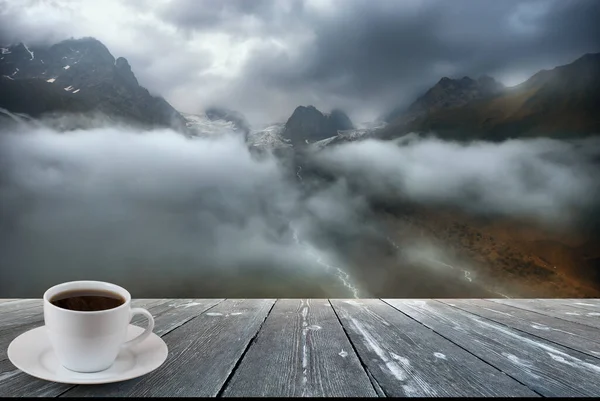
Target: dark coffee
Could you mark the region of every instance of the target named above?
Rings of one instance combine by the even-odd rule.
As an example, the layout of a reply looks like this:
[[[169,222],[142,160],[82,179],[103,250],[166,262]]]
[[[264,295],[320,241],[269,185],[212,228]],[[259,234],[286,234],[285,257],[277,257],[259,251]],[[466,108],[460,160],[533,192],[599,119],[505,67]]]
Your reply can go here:
[[[50,303],[58,307],[65,309],[77,311],[100,311],[115,308],[125,303],[125,299],[120,295],[113,292],[102,290],[71,290],[57,294],[50,299]]]

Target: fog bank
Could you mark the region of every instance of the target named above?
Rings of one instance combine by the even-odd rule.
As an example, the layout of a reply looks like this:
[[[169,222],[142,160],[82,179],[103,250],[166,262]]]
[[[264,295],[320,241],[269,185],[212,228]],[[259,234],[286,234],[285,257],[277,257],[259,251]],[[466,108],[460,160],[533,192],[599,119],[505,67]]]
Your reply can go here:
[[[387,225],[370,206],[372,198],[383,197],[429,205],[450,205],[479,213],[492,213],[519,218],[532,216],[551,225],[569,224],[581,220],[596,203],[598,140],[570,143],[548,140],[519,140],[499,144],[475,143],[464,145],[428,138],[397,143],[368,141],[346,144],[309,156],[310,162],[335,175],[335,179],[308,191],[307,182],[274,156],[253,157],[240,135],[226,134],[212,138],[188,138],[166,129],[143,132],[130,127],[98,127],[61,133],[43,124],[6,128],[0,135],[0,297],[39,297],[48,286],[64,281],[83,279],[107,280],[126,286],[135,297],[343,297],[382,295],[394,297],[419,294],[421,283],[429,285],[433,277],[450,286],[448,279],[438,274],[448,252],[439,244],[435,250],[429,242],[393,242]]]

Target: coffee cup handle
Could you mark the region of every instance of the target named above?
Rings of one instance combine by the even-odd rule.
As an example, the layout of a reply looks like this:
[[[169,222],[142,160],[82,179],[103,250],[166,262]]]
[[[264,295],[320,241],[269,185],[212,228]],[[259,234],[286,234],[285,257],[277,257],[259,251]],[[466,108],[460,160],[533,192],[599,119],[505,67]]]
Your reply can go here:
[[[122,347],[129,347],[140,343],[146,339],[152,332],[154,327],[154,320],[152,314],[148,310],[141,308],[132,308],[130,314],[131,318],[138,314],[144,315],[148,319],[148,324],[144,332],[138,336],[133,339],[123,343]]]

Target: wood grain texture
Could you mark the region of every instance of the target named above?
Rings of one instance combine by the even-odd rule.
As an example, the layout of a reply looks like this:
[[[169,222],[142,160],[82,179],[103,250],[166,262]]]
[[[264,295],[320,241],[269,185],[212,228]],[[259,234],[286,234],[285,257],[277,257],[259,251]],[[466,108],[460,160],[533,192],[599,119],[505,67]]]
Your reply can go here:
[[[303,300],[278,300],[257,337],[249,349],[223,393],[224,397],[259,396],[292,397],[304,396],[319,397],[350,397],[354,396],[375,397],[377,394],[350,343],[328,300],[319,299]]]
[[[25,332],[32,323],[39,325],[43,325],[43,305],[42,300],[28,300],[19,304],[0,305],[0,337],[2,337],[4,332],[16,328],[23,327]],[[148,307],[161,302],[167,302],[167,300],[134,300],[131,306],[138,307]],[[10,306],[10,310],[5,310],[1,308],[4,306]]]
[[[494,302],[509,305],[519,308],[536,312],[550,316],[573,322],[587,325],[596,328],[600,328],[600,314],[580,310],[571,306],[559,304],[551,304],[544,302],[547,300],[529,299],[489,299]]]
[[[149,310],[153,315],[155,322],[155,328],[153,332],[161,337],[182,325],[223,301],[223,299],[171,299],[166,302],[154,307]],[[145,317],[134,318],[132,323],[143,327],[145,324]]]
[[[9,324],[17,323],[24,316],[28,316],[37,313],[41,313],[42,309],[42,300],[37,299],[33,300],[26,300],[11,302],[3,304],[0,304],[0,329]]]
[[[2,336],[4,332],[22,327],[34,323],[39,325],[43,325],[43,312],[41,306],[37,306],[17,311],[10,312],[3,316],[0,316],[0,336]]]
[[[0,342],[4,340],[4,342],[8,336],[10,341],[12,341],[11,336],[14,338],[21,333],[44,324],[43,317],[43,305],[42,300],[27,300],[27,302],[20,303],[21,307],[12,303],[8,305],[0,305],[0,307],[10,305],[11,310],[5,311],[0,310]],[[134,300],[132,304],[135,307],[148,307],[161,302],[167,302],[167,300]],[[2,358],[1,349],[0,351],[0,361]]]
[[[7,359],[7,349],[9,344],[17,337],[21,334],[44,324],[42,303],[41,300],[33,305],[29,305],[24,309],[11,311],[11,317],[5,322],[0,324],[0,361]],[[148,307],[163,302],[167,302],[167,300],[134,300],[132,305],[136,307]]]
[[[87,396],[216,396],[228,378],[247,347],[258,331],[275,301],[264,299],[240,300],[229,299],[219,303],[208,311],[178,327],[163,337],[169,348],[169,357],[159,369],[140,378],[118,383],[94,386],[78,386],[63,395],[68,397]],[[182,314],[188,308],[179,308]]]
[[[566,299],[561,299],[562,301],[575,303],[577,302],[581,303],[592,304],[597,306],[600,307],[600,299],[596,298],[564,298]]]
[[[600,303],[594,303],[589,300],[585,299],[545,299],[544,302],[547,305],[554,305],[556,304],[565,305],[587,312],[595,312],[599,314],[595,316],[600,316]]]
[[[69,389],[73,385],[55,383],[34,378],[25,374],[19,370],[7,359],[0,362],[0,397],[54,397]]]
[[[596,357],[600,357],[600,329],[579,324],[525,310],[483,300],[469,299],[445,299],[439,301],[491,320],[536,336]]]
[[[332,300],[331,302],[359,355],[363,362],[387,396],[529,396],[533,397],[538,395],[524,386],[422,325],[379,300]]]
[[[77,386],[49,382],[34,378],[18,370],[7,360],[0,362],[0,395],[7,394],[19,394],[19,396],[38,396],[55,397]],[[166,333],[174,326],[176,319],[173,313],[165,315],[160,313],[162,305],[166,304],[170,304],[178,306],[189,304],[189,302],[182,302],[178,300],[156,299],[144,299],[142,300],[133,300],[132,305],[136,307],[145,307],[152,313],[155,318],[155,333]],[[191,307],[185,308],[185,312],[181,313],[179,317],[179,322],[184,323],[192,316],[196,316],[221,300],[206,300],[206,302],[197,303]],[[28,330],[26,327],[22,326],[14,336],[15,337]],[[6,356],[7,347],[11,340],[10,338],[5,347],[0,350]],[[30,328],[37,327],[44,323],[41,320],[40,324],[37,324]],[[4,338],[0,336],[0,341]],[[1,377],[5,377],[4,382]]]
[[[169,346],[170,356],[162,367],[144,377],[115,384],[95,386],[77,386],[54,383],[33,378],[16,369],[5,356],[9,342],[23,332],[43,324],[42,300],[15,300],[0,300],[0,396],[157,396],[222,395],[226,396],[269,395],[357,395],[362,390],[367,395],[543,395],[600,396],[600,355],[596,355],[600,337],[594,323],[600,303],[598,299],[502,300],[387,300],[393,307],[378,300],[332,300],[334,307],[328,309],[326,300],[279,300],[269,315],[274,300],[136,299],[132,305],[148,309],[155,318],[155,332],[162,336]],[[144,327],[145,319],[137,316],[133,323]],[[304,382],[303,357],[306,368],[306,386]]]
[[[600,359],[561,346],[461,310],[434,300],[384,300],[431,329],[522,383],[543,396],[600,396],[600,383],[598,379],[600,372]]]
[[[4,314],[3,313],[36,306],[42,306],[42,299],[20,299],[14,301],[5,303],[0,305],[0,315]]]

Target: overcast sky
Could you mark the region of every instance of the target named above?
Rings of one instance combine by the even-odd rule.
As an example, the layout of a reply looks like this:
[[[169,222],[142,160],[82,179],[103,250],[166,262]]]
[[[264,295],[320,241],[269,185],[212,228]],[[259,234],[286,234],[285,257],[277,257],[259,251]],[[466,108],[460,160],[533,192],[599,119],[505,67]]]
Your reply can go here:
[[[279,1],[255,0],[0,0],[0,42],[56,42],[71,37],[93,36],[103,42],[115,57],[122,56],[128,59],[140,83],[151,91],[161,94],[179,111],[197,113],[212,105],[220,105],[243,112],[253,124],[285,120],[299,104],[312,104],[324,111],[339,107],[347,111],[354,122],[369,121],[399,104],[406,104],[444,76],[454,77],[492,75],[507,85],[520,83],[538,70],[568,63],[588,52],[600,52],[600,0],[283,0]]]

